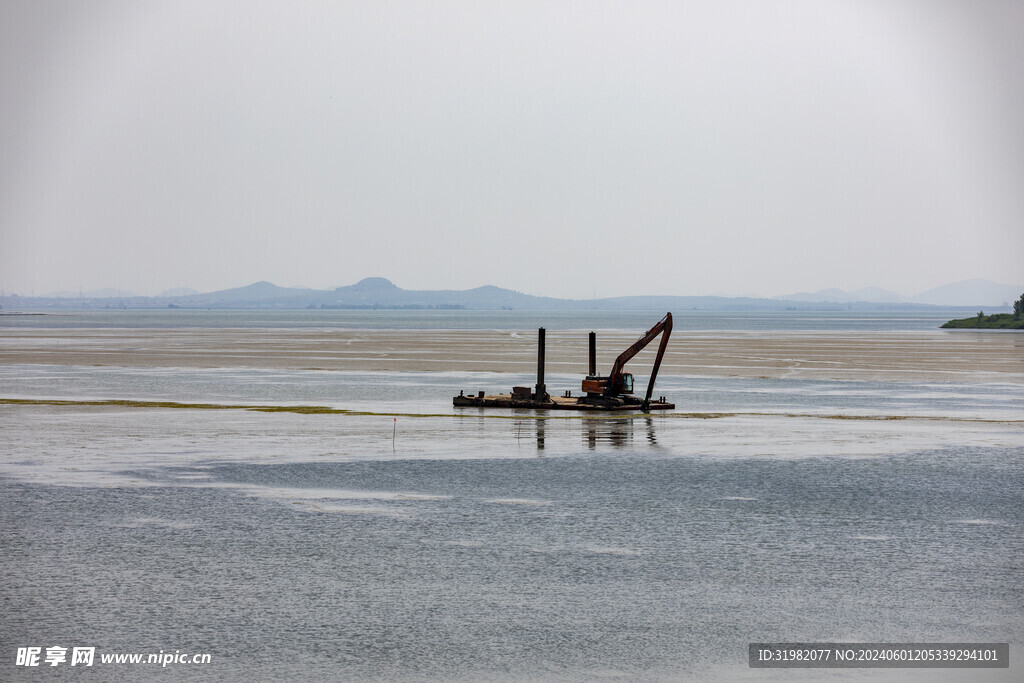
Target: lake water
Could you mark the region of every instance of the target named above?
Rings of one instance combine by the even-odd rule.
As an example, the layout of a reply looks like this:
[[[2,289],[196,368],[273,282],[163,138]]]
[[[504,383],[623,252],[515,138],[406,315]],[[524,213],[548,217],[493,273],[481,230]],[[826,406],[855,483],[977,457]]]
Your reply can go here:
[[[0,552],[0,679],[451,681],[503,680],[1021,680],[1024,669],[1014,660],[1024,639],[1024,386],[1017,382],[843,381],[666,375],[656,387],[678,405],[671,414],[604,417],[451,408],[456,390],[531,384],[528,374],[461,372],[343,372],[251,367],[192,368],[8,363],[0,369]],[[747,667],[747,644],[765,642],[1010,642],[1012,668],[996,670],[760,670]],[[645,329],[650,313],[616,326],[614,316],[580,319],[573,314],[463,315],[383,312],[388,329],[534,329]],[[924,317],[708,314],[703,330],[933,330]],[[374,329],[366,312],[188,312],[195,327],[281,327],[335,325]],[[95,667],[17,667],[17,647],[97,647]],[[174,312],[68,316],[67,327],[182,327]],[[209,664],[100,665],[98,653],[155,653],[211,653]],[[19,316],[12,329],[58,324],[55,316]],[[574,386],[579,377],[554,373],[548,385]],[[339,412],[307,414],[295,406],[326,406]]]
[[[314,328],[383,329],[498,329],[531,330],[541,327],[564,330],[583,329],[630,329],[645,330],[663,314],[646,311],[480,311],[464,310],[442,311],[419,310],[225,310],[70,310],[29,315],[0,315],[0,329],[18,327],[69,328],[91,327],[102,328]],[[961,308],[937,309],[923,311],[864,312],[860,311],[735,311],[689,310],[673,312],[676,329],[715,330],[914,330],[934,329],[951,318],[969,317],[973,312]]]

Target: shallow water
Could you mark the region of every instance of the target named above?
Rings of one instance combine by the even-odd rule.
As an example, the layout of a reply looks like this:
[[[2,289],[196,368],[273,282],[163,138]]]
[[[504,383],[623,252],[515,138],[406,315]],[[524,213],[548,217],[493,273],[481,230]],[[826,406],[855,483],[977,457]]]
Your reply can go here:
[[[198,368],[0,364],[0,542],[0,680],[150,679],[159,675],[142,665],[34,670],[12,666],[17,646],[96,646],[98,652],[211,652],[212,664],[161,668],[159,677],[193,680],[742,680],[1020,680],[1024,673],[1016,655],[1024,641],[1024,386],[1018,383],[918,382],[663,376],[656,390],[678,404],[674,413],[609,416],[453,409],[453,393],[533,383],[531,375],[512,373],[347,372],[245,367]],[[758,670],[747,668],[747,644],[761,641],[1010,642],[1013,668],[998,670]],[[575,386],[579,376],[553,373],[548,386]],[[312,404],[339,412],[308,414],[288,410]]]
[[[349,458],[313,449],[284,433],[276,449],[263,438],[255,454],[206,453],[205,448],[246,447],[246,442],[211,436],[231,425],[207,425],[177,442],[158,433],[163,452],[151,452],[145,438],[112,467],[56,475],[53,484],[6,482],[2,502],[6,613],[1,642],[95,644],[106,650],[211,652],[215,663],[187,669],[190,680],[302,677],[323,680],[508,679],[728,679],[745,674],[746,643],[758,641],[1024,641],[1020,576],[1024,448],[959,446],[878,456],[836,456],[827,445],[794,459],[790,445],[764,446],[770,452],[721,454],[658,441],[661,429],[613,421],[595,427],[593,439],[571,422],[531,424],[523,437],[495,419],[446,441],[453,457],[431,457],[401,441],[390,457]],[[179,411],[155,414],[150,430],[171,429]]]
[[[5,398],[93,400],[111,399],[238,404],[273,407],[309,405],[386,414],[469,414],[470,410],[452,408],[451,397],[459,391],[474,393],[479,389],[508,392],[513,385],[531,386],[536,376],[517,373],[429,372],[352,372],[242,368],[178,368],[92,367],[18,364],[0,366],[0,384]],[[655,396],[667,395],[681,413],[738,412],[791,412],[856,416],[914,416],[942,418],[977,418],[993,420],[1020,420],[1024,414],[1024,385],[1005,383],[834,381],[791,379],[690,377],[663,375],[658,378]],[[551,391],[579,385],[579,376],[549,372],[546,380]],[[513,415],[512,411],[486,412],[490,414]]]
[[[365,414],[313,415],[226,410],[7,405],[0,414],[6,444],[0,509],[6,613],[0,631],[2,645],[66,643],[116,652],[210,652],[214,663],[174,671],[190,680],[249,680],[300,676],[320,680],[648,680],[819,679],[821,672],[747,670],[746,644],[758,641],[1024,641],[1024,596],[1019,578],[1024,551],[1024,436],[1018,423],[941,420],[834,419],[790,394],[783,407],[805,413],[740,414],[711,419],[666,415],[588,418],[524,414],[424,416]],[[713,407],[748,405],[750,386],[703,392]],[[875,679],[887,672],[844,671],[831,676]],[[972,412],[983,412],[994,396],[979,390]],[[944,412],[942,392],[924,405],[927,413]],[[1017,670],[986,672],[992,680],[1016,680]],[[935,671],[891,670],[904,677]]]

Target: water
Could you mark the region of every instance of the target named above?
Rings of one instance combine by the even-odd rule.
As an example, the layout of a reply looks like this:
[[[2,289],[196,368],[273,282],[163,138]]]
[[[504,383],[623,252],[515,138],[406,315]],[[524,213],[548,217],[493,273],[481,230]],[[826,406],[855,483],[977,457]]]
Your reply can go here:
[[[924,452],[899,458],[718,459],[697,454],[663,457],[614,450],[553,458],[380,461],[174,467],[143,477],[151,486],[88,489],[11,484],[4,497],[5,526],[19,530],[4,565],[15,599],[4,628],[21,642],[94,644],[117,650],[212,652],[214,665],[188,669],[189,677],[235,680],[301,677],[313,680],[513,679],[728,679],[745,673],[746,644],[751,641],[1020,640],[1021,452],[1002,449],[984,452],[967,448],[956,453]],[[166,484],[179,477],[205,486]]]
[[[533,330],[539,327],[562,330],[647,329],[664,313],[647,311],[487,311],[316,310],[103,310],[61,311],[35,315],[0,315],[0,329],[26,327],[57,328],[297,328],[391,329],[478,329]],[[681,310],[672,311],[676,330],[745,330],[758,331],[781,330],[914,330],[935,329],[948,320],[972,315],[973,311],[937,308],[924,311],[737,311]]]
[[[747,643],[762,641],[1010,642],[1012,659],[1024,642],[1024,428],[1024,387],[1018,383],[945,383],[666,376],[657,385],[679,405],[675,413],[608,417],[452,409],[451,387],[503,387],[532,379],[512,373],[336,372],[265,368],[161,368],[0,364],[0,397],[39,401],[0,404],[0,680],[106,679],[414,681],[427,680],[965,680],[981,672],[958,670],[754,670],[747,667]],[[17,646],[96,646],[98,652],[210,652],[211,664],[23,668],[13,666]],[[1021,666],[985,672],[984,680],[1021,680]],[[306,405],[330,406],[346,413],[308,414],[278,409]],[[123,399],[155,402],[145,409],[112,404]],[[579,378],[554,374],[548,383],[568,386]],[[221,408],[188,408],[199,399]]]

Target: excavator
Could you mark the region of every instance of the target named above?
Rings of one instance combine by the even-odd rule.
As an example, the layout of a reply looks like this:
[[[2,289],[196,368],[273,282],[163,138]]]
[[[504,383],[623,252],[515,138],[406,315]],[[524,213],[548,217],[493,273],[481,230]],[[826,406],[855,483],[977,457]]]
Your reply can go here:
[[[589,373],[582,383],[582,391],[587,394],[579,399],[579,403],[601,408],[612,409],[627,406],[639,406],[642,411],[649,412],[654,384],[667,347],[673,324],[671,311],[640,338],[616,358],[608,376],[599,376],[596,372],[596,338],[593,332],[590,336],[590,362]],[[632,374],[623,371],[625,364],[653,341],[659,334],[662,336],[649,381],[645,397],[642,401],[633,395],[634,385]]]

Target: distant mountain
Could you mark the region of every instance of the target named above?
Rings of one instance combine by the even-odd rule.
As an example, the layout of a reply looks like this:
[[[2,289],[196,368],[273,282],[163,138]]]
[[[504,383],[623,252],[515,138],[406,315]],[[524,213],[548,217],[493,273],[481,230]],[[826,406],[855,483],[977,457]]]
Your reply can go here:
[[[800,293],[774,297],[778,300],[808,302],[858,303],[862,302],[894,304],[923,304],[939,306],[984,306],[992,308],[1008,306],[1024,292],[1024,286],[1014,286],[1001,284],[983,279],[974,279],[941,286],[911,297],[906,297],[896,292],[873,287],[865,288],[850,292],[838,289],[827,289],[812,293]]]
[[[242,287],[234,288],[206,293],[173,298],[185,299],[181,303],[187,304],[193,302],[207,305],[214,304],[218,305],[243,304],[257,305],[261,303],[277,303],[289,301],[297,302],[311,291],[297,288],[283,288],[266,281],[261,281]]]
[[[243,287],[173,298],[165,303],[181,307],[284,308],[348,309],[394,308],[415,309],[548,309],[553,310],[573,308],[576,302],[528,295],[492,286],[485,286],[469,290],[404,290],[385,278],[370,277],[351,285],[337,287],[332,290],[314,290],[303,288],[285,288],[263,281]]]
[[[935,305],[981,307],[994,314],[1003,302],[1013,301],[1024,291],[1024,287],[1012,287],[983,280],[973,280],[933,289],[909,300],[894,292],[875,288],[868,288],[850,292],[832,289],[773,298],[705,296],[639,296],[576,300],[541,297],[489,285],[467,290],[406,290],[381,277],[369,277],[354,284],[326,290],[278,286],[265,280],[241,287],[202,293],[183,289],[169,290],[156,297],[131,296],[115,290],[35,298],[12,296],[0,297],[0,304],[6,308],[222,308],[245,309],[423,309],[514,310],[752,310],[923,310]]]
[[[751,297],[689,296],[637,296],[582,300],[561,299],[535,296],[490,285],[467,290],[405,290],[383,277],[368,277],[352,285],[336,287],[332,290],[315,290],[279,287],[265,281],[238,288],[177,298],[168,302],[181,307],[288,308],[341,309],[398,308],[409,309],[530,310],[827,310],[911,308],[924,308],[922,304],[903,302],[898,294],[878,289],[867,289],[852,293],[830,290],[795,298],[768,299]]]
[[[389,307],[399,306],[406,307],[488,309],[549,307],[553,309],[564,307],[565,300],[537,297],[492,286],[485,286],[467,290],[406,290],[398,287],[385,278],[374,277],[364,279],[354,285],[339,287],[330,292],[323,307],[343,307],[375,305]]]
[[[972,279],[937,287],[909,298],[911,302],[936,305],[1001,307],[1010,305],[1024,293],[1024,286],[1019,285],[1015,286],[997,283],[984,279]]]

